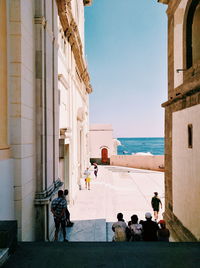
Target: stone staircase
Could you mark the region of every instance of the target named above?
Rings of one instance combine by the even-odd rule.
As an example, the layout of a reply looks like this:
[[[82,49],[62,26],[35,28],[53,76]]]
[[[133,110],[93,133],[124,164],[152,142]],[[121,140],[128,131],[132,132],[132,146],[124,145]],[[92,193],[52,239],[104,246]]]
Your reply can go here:
[[[160,268],[195,268],[200,267],[200,243],[180,243],[144,242],[133,243],[129,242],[116,243],[112,242],[71,242],[67,243],[61,242],[25,242],[19,244],[15,254],[11,256],[4,268],[64,268],[62,267],[71,268],[141,268],[145,267]]]

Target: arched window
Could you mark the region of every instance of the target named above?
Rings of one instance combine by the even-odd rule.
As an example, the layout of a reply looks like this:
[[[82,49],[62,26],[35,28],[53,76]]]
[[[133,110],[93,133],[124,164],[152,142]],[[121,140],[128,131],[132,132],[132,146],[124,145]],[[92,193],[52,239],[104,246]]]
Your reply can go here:
[[[200,60],[200,12],[200,0],[194,0],[196,1],[192,1],[192,2],[189,9],[187,17],[186,36],[186,65],[187,69],[191,67]]]

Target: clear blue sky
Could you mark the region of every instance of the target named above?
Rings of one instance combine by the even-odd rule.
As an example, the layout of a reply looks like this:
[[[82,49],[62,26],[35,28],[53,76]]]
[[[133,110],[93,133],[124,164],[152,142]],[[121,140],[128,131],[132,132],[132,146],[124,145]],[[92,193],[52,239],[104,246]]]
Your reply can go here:
[[[93,0],[92,6],[85,8],[85,31],[86,55],[93,88],[93,92],[90,96],[90,123],[112,124],[115,137],[164,137],[164,109],[160,106],[167,98],[167,26],[166,5],[158,4],[156,0]]]

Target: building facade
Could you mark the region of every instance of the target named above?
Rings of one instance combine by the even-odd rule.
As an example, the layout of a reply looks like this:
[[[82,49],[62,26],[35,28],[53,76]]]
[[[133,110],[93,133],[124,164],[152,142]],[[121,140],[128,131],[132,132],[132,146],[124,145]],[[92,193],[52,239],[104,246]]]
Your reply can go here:
[[[158,0],[168,5],[167,13],[168,17],[168,101],[162,105],[165,109],[165,136],[166,140],[165,149],[165,185],[166,201],[165,216],[178,241],[200,241],[200,227],[199,223],[200,217],[199,205],[200,199],[200,167],[199,163],[200,155],[200,93],[200,0],[169,0],[171,1]]]
[[[87,69],[84,59],[84,53],[83,49],[84,35],[83,27],[84,21],[84,13],[83,9],[84,3],[89,5],[91,1],[61,0],[0,0],[0,20],[1,24],[0,47],[0,133],[0,201],[3,205],[0,214],[0,220],[9,220],[16,219],[18,223],[18,238],[23,241],[44,240],[50,240],[53,229],[53,220],[50,210],[50,202],[60,187],[69,188],[72,194],[72,199],[75,199],[80,173],[74,168],[76,159],[80,155],[79,151],[85,152],[87,150],[88,95],[91,91]],[[61,69],[59,61],[61,60],[59,38],[61,31],[67,40],[68,48],[66,59],[70,61],[69,72],[72,78],[67,79],[67,73]],[[62,157],[62,139],[67,146],[71,134],[71,152],[67,164],[63,165],[66,170],[70,169],[67,165],[71,166],[68,180],[62,174],[60,164]],[[70,93],[66,98],[66,115],[63,116],[61,105],[61,95],[64,85]],[[78,167],[84,166],[88,159],[88,154],[84,154],[84,158],[79,157]],[[83,136],[83,141],[76,147],[76,142],[81,131]],[[76,20],[75,11],[80,9],[79,24]],[[73,107],[69,116],[68,100]]]
[[[80,186],[80,179],[89,162],[88,131],[88,115],[89,111],[88,102],[88,95],[92,90],[89,84],[89,77],[85,70],[86,66],[84,58],[84,6],[82,1],[75,0],[68,3],[69,18],[63,18],[62,14],[64,6],[60,6],[58,21],[58,25],[59,29],[58,34],[58,43],[59,47],[58,54],[58,81],[59,103],[59,109],[60,113],[59,120],[60,137],[59,142],[60,155],[59,156],[59,177],[64,183],[65,187],[69,189],[69,199],[72,204],[76,197],[76,193]],[[70,23],[65,20],[67,19],[73,22],[69,29],[65,23]],[[78,58],[82,58],[82,62],[79,62]],[[74,38],[71,36],[74,31]],[[72,47],[76,45],[76,49]],[[76,44],[73,43],[77,40]]]
[[[110,157],[117,154],[117,146],[121,144],[118,140],[113,138],[113,130],[112,125],[106,124],[93,124],[91,125],[90,126],[89,138],[90,150],[90,159],[91,163],[97,162],[95,163],[100,164],[110,164]]]

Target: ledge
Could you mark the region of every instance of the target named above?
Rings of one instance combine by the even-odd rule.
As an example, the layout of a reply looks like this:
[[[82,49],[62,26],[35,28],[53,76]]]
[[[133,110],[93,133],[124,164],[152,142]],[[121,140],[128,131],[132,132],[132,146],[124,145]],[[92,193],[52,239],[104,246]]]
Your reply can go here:
[[[5,148],[0,148],[0,160],[5,160],[10,158],[10,148],[8,147],[3,147]]]

